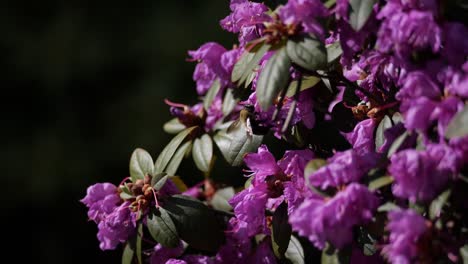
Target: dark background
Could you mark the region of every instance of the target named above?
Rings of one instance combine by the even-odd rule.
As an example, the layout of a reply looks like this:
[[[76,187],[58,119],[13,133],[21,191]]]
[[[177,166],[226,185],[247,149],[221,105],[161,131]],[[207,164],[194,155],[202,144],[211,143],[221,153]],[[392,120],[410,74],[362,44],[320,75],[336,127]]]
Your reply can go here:
[[[117,185],[128,173],[128,160],[134,148],[143,147],[156,157],[171,137],[162,130],[162,124],[170,119],[168,108],[163,102],[164,97],[179,102],[192,103],[196,101],[195,85],[191,78],[195,64],[186,62],[187,50],[196,49],[206,41],[217,41],[229,49],[235,41],[235,35],[222,31],[218,22],[229,13],[229,0],[166,0],[110,1],[106,0],[40,1],[5,1],[0,2],[1,98],[0,154],[2,178],[3,219],[4,241],[19,253],[12,263],[25,262],[29,258],[36,263],[119,263],[121,250],[101,252],[96,236],[97,228],[93,222],[87,222],[86,208],[78,201],[85,196],[87,186],[100,182],[112,182]]]

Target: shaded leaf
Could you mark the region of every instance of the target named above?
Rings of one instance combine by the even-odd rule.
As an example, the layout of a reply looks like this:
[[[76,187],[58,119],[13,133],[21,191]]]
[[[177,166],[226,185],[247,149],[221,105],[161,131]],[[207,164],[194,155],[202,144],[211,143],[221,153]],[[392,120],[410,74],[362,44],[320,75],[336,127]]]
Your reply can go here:
[[[288,210],[287,212],[288,207],[287,203],[283,201],[276,209],[273,215],[272,224],[272,240],[271,238],[272,243],[272,247],[275,255],[279,258],[283,258],[291,240],[292,228],[288,221]]]
[[[175,175],[179,166],[182,161],[182,160],[190,150],[192,146],[192,141],[188,141],[179,147],[169,163],[166,168],[165,172],[170,175]]]
[[[329,196],[328,194],[311,185],[309,182],[309,177],[319,169],[324,166],[327,165],[327,161],[323,159],[314,159],[310,161],[309,161],[306,166],[304,172],[305,181],[307,185],[311,190],[320,195],[325,197]]]
[[[134,248],[135,246],[136,245],[132,245],[132,240],[129,240],[125,245],[122,256],[122,264],[132,264],[133,259],[135,252]],[[134,240],[133,241],[134,243]]]
[[[221,87],[221,84],[219,78],[215,79],[212,85],[207,92],[204,98],[203,103],[205,110],[209,110],[210,106],[212,105],[213,101],[218,93]]]
[[[304,251],[302,247],[302,246],[297,238],[293,236],[291,236],[288,246],[288,247],[285,253],[285,258],[289,260],[292,264],[305,264]]]
[[[136,240],[136,253],[137,259],[139,264],[142,264],[142,241],[143,231],[143,227],[142,223],[139,223],[138,226]]]
[[[192,127],[184,130],[175,136],[163,150],[158,157],[155,163],[154,168],[154,174],[160,173],[164,171],[175,153],[180,145],[184,140],[193,130],[197,128],[198,127]]]
[[[365,24],[370,16],[372,12],[374,4],[376,3],[376,0],[350,0],[350,13],[349,22],[352,27],[355,31],[359,31]]]
[[[294,39],[289,39],[286,45],[287,54],[292,61],[294,63],[308,70],[312,71],[322,69],[327,65],[327,51],[323,43],[319,40],[313,36],[306,36],[306,37]]]
[[[180,192],[185,192],[188,188],[181,178],[178,176],[171,176],[169,180],[172,181]]]
[[[327,61],[328,63],[332,63],[338,59],[342,54],[343,52],[339,41],[338,41],[326,46],[327,56]]]
[[[155,186],[155,184],[159,181],[165,176],[168,174],[164,172],[160,173],[159,173],[153,176],[151,180],[151,186]]]
[[[218,148],[222,154],[226,161],[228,161],[229,153],[229,148],[231,143],[232,137],[227,134],[225,130],[220,130],[213,138]]]
[[[373,191],[393,183],[394,179],[393,177],[389,176],[383,176],[371,181],[368,186],[369,190]]]
[[[165,247],[173,248],[179,246],[179,239],[176,227],[172,219],[169,214],[165,209],[160,207],[156,212],[148,216],[147,221],[147,226],[150,233],[153,238],[159,243]]]
[[[442,210],[444,206],[447,202],[451,194],[451,190],[449,189],[440,194],[437,198],[432,201],[429,208],[429,215],[431,220],[435,220],[434,219],[439,217]]]
[[[302,77],[300,89],[300,91],[303,91],[313,87],[320,82],[321,79],[317,77],[313,76],[309,76],[305,77]],[[297,81],[292,81],[289,86],[286,95],[288,97],[293,97],[295,93],[298,81],[296,80]]]
[[[233,209],[232,208],[228,201],[235,195],[235,189],[231,187],[221,189],[217,190],[212,199],[210,203],[214,209],[225,211],[230,211]]]
[[[163,130],[167,133],[172,134],[176,134],[185,129],[187,127],[181,123],[180,122],[178,118],[174,118],[164,124],[163,126]]]
[[[350,259],[350,252],[347,251],[349,250],[341,250],[335,249],[327,243],[327,247],[322,251],[321,263],[324,264],[348,264]]]
[[[205,172],[205,173],[209,171],[211,167],[211,163],[213,156],[213,144],[211,138],[208,134],[205,134],[200,138],[195,139],[193,144],[192,153],[193,159],[196,165],[199,170]]]
[[[233,89],[227,89],[223,101],[222,111],[224,116],[226,116],[230,114],[237,104],[238,103],[238,99],[235,98],[233,93]]]
[[[260,74],[257,83],[256,89],[256,93],[257,99],[261,107],[266,111],[272,104],[274,99],[277,97],[280,90],[285,89],[290,78],[289,73],[289,69],[291,65],[291,61],[287,55],[285,47],[283,47],[276,51],[276,52],[268,61],[266,65]]]
[[[391,146],[390,147],[387,154],[387,157],[391,157],[392,155],[398,151],[401,146],[409,136],[409,135],[408,131],[405,131],[405,132],[395,139]]]
[[[387,212],[399,209],[401,207],[399,207],[395,204],[391,202],[388,202],[378,207],[377,211],[380,212]]]
[[[468,264],[468,244],[460,248],[460,255],[462,258],[463,264]]]
[[[167,175],[165,176],[158,181],[153,185],[153,188],[157,191],[161,190],[164,186],[169,178],[169,175]]]
[[[447,127],[445,134],[445,136],[449,139],[460,137],[464,137],[464,136],[468,135],[468,104],[465,104],[465,105],[462,111],[458,112],[452,119]]]
[[[376,151],[378,151],[385,141],[385,137],[384,133],[387,129],[392,127],[393,125],[391,118],[387,115],[386,114],[379,124],[376,130],[375,135],[375,147]]]
[[[238,85],[240,85],[246,81],[247,81],[254,71],[254,69],[258,66],[260,61],[265,54],[270,48],[271,46],[267,44],[261,43],[255,46],[250,52],[245,52],[234,66],[231,78],[232,82],[238,82]]]
[[[199,201],[190,197],[182,195],[175,195],[166,199],[163,206],[170,215],[173,220],[180,238],[186,242],[192,247],[196,249],[212,252],[216,252],[220,245],[222,245],[224,240],[224,225],[219,222],[217,217],[215,211],[207,207],[206,205]]]
[[[130,176],[133,182],[134,182],[139,179],[144,179],[144,176],[148,174],[151,175],[153,171],[154,167],[152,158],[150,154],[146,151],[144,149],[138,148],[132,153],[129,166],[130,170]]]

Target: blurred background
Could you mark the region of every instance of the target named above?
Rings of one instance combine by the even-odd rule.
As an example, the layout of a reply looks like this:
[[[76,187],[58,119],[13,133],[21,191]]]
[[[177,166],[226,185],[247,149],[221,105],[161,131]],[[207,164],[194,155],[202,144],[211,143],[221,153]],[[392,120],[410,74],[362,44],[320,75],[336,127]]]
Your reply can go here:
[[[146,148],[155,158],[171,137],[162,130],[162,124],[170,119],[168,107],[162,102],[165,97],[177,102],[193,103],[197,100],[192,75],[195,64],[186,61],[188,50],[197,48],[206,41],[217,41],[229,49],[235,41],[235,35],[222,31],[218,22],[229,13],[229,0],[172,0],[168,1],[146,0],[133,1],[51,0],[36,1],[16,0],[4,0],[0,2],[1,56],[1,139],[0,156],[2,172],[4,219],[7,223],[5,239],[24,255],[19,255],[20,262],[30,257],[37,263],[120,263],[121,250],[101,252],[96,238],[97,226],[87,221],[86,208],[78,201],[85,196],[87,187],[98,182],[112,182],[117,185],[128,173],[128,161],[132,151],[137,147]]]

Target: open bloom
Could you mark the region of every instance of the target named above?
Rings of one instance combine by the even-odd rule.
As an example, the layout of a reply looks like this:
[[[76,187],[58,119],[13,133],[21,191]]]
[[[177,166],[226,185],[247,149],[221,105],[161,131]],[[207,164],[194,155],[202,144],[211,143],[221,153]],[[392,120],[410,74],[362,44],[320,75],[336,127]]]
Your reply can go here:
[[[341,191],[332,198],[327,200],[314,198],[309,198],[304,201],[291,216],[289,220],[294,230],[301,235],[309,238],[318,249],[324,249],[326,242],[332,243],[335,247],[340,248],[350,243],[353,238],[353,226],[364,224],[371,220],[373,213],[379,204],[379,199],[364,186],[356,183],[350,183],[345,190]]]

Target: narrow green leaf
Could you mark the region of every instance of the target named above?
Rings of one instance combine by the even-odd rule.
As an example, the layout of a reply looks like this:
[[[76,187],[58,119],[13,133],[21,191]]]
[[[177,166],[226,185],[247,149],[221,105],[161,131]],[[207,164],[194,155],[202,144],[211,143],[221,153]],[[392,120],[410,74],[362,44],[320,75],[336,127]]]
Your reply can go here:
[[[169,178],[169,175],[167,175],[165,176],[158,181],[153,185],[153,188],[157,191],[161,190],[164,186]]]
[[[204,134],[201,138],[198,138],[194,140],[192,152],[193,159],[198,169],[203,172],[209,172],[211,167],[211,163],[213,156],[213,144],[211,138],[208,134]]]
[[[220,130],[213,138],[218,148],[227,162],[229,159],[229,148],[232,140],[231,136],[228,135],[225,130]]]
[[[192,247],[196,249],[212,252],[216,252],[219,247],[224,242],[224,225],[220,223],[214,210],[210,209],[206,205],[199,201],[190,197],[182,195],[175,195],[164,200],[164,207],[170,215],[177,229],[177,231],[181,239],[188,243]]]
[[[333,249],[330,245],[326,245],[328,246],[322,251],[321,263],[324,264],[345,264],[349,263],[350,257],[350,252],[347,251],[349,250],[341,250]]]
[[[173,248],[179,245],[179,239],[177,230],[175,225],[172,219],[167,211],[163,208],[159,208],[158,212],[156,212],[148,216],[147,221],[147,226],[150,233],[153,238],[159,243],[165,247]]]
[[[163,177],[167,175],[167,173],[163,172],[161,173],[159,173],[153,176],[151,180],[151,186],[155,186],[157,182],[159,182]]]
[[[167,122],[163,125],[163,129],[166,133],[171,134],[176,134],[185,129],[186,127],[177,119],[179,118],[174,118]]]
[[[142,264],[142,241],[143,231],[143,227],[142,223],[139,223],[138,226],[137,233],[138,231],[136,238],[136,253],[137,259],[139,264]]]
[[[329,64],[334,62],[335,61],[341,56],[343,52],[339,41],[338,41],[326,46],[327,56],[327,61]]]
[[[350,0],[350,13],[349,22],[352,27],[355,31],[359,31],[365,24],[372,13],[373,7],[377,0]]]
[[[305,264],[304,250],[303,249],[301,244],[297,238],[291,235],[288,247],[285,253],[285,258],[289,260],[291,264]]]
[[[198,127],[192,127],[184,130],[174,137],[169,143],[163,150],[158,157],[155,163],[154,168],[154,174],[160,173],[164,171],[175,153],[180,145],[184,140],[193,130],[197,128]]]
[[[254,58],[255,54],[254,52],[244,52],[234,66],[231,77],[231,81],[234,82],[238,82],[236,81],[240,80],[247,68],[247,66],[252,59]]]
[[[409,135],[408,131],[405,131],[405,132],[395,139],[395,140],[390,147],[387,154],[387,157],[391,157],[392,155],[398,151],[401,146],[406,140],[409,136]]]
[[[276,209],[273,215],[271,233],[272,231],[272,247],[275,255],[279,258],[283,258],[291,240],[292,228],[288,221],[288,204],[284,201]]]
[[[435,220],[434,219],[439,217],[445,204],[446,204],[451,194],[451,190],[449,189],[440,194],[437,198],[432,201],[429,208],[429,215],[431,220]]]
[[[387,212],[399,209],[401,208],[399,207],[395,204],[391,202],[388,202],[384,204],[379,207],[378,207],[377,211],[380,212]]]
[[[372,191],[379,189],[392,183],[393,183],[394,179],[393,177],[389,176],[382,176],[370,182],[368,188]]]
[[[244,189],[246,189],[250,187],[254,178],[254,176],[251,176],[251,178],[250,176],[244,184]]]
[[[233,89],[227,89],[223,101],[222,111],[224,116],[228,116],[230,114],[237,104],[238,103],[238,99],[235,98],[233,93]]]
[[[327,51],[323,43],[319,40],[313,36],[308,36],[301,38],[288,40],[286,48],[287,54],[292,61],[296,64],[308,70],[313,71],[325,68],[327,64]]]
[[[375,135],[375,147],[376,151],[378,151],[385,141],[385,137],[384,133],[387,129],[392,127],[393,125],[391,118],[387,115],[386,114],[379,124],[376,130]]]
[[[272,105],[274,99],[277,97],[280,90],[285,89],[289,80],[289,69],[291,65],[291,61],[287,55],[286,48],[283,47],[276,51],[276,52],[268,61],[265,67],[260,74],[257,82],[256,91],[257,99],[263,109],[266,110]]]
[[[463,264],[468,264],[468,244],[467,244],[462,247],[461,247],[459,251],[460,251],[460,255],[462,258]]]
[[[235,195],[235,191],[233,187],[228,187],[221,189],[217,190],[212,199],[210,203],[214,209],[225,211],[230,211],[233,209],[232,208],[228,201]]]
[[[203,103],[205,110],[208,110],[212,104],[221,87],[221,84],[219,78],[215,79],[212,85],[207,92],[204,98]]]
[[[464,137],[464,136],[468,135],[468,104],[465,104],[464,109],[456,114],[452,119],[447,127],[445,134],[445,136],[449,139],[460,137]]]
[[[317,77],[313,76],[305,76],[307,77],[303,77],[301,82],[300,91],[303,91],[313,87],[321,81],[321,79]],[[289,86],[286,95],[288,97],[292,97],[294,96],[297,84],[298,81],[292,81]]]
[[[170,162],[167,166],[165,172],[169,175],[175,175],[180,164],[181,164],[182,160],[190,150],[192,146],[192,141],[188,141],[178,148],[176,152],[173,156]]]
[[[154,168],[153,161],[150,154],[146,151],[144,149],[138,148],[132,153],[129,166],[130,170],[130,175],[133,182],[134,182],[139,179],[144,179],[144,176],[148,174],[151,175],[153,171]]]
[[[132,264],[133,258],[135,253],[134,248],[135,247],[131,245],[131,240],[125,244],[125,245],[122,256],[122,264]]]
[[[123,192],[122,191],[119,195],[121,199],[126,200],[134,198],[134,196],[130,194]]]
[[[250,60],[246,66],[245,71],[242,76],[238,83],[239,85],[245,82],[245,87],[247,87],[249,82],[253,80],[254,76],[251,74],[255,74],[255,70],[259,65],[260,60],[261,60],[266,53],[271,47],[271,45],[267,44],[259,44],[255,48],[254,47],[255,53],[254,57]]]

